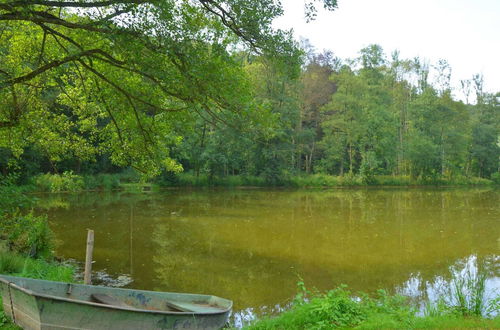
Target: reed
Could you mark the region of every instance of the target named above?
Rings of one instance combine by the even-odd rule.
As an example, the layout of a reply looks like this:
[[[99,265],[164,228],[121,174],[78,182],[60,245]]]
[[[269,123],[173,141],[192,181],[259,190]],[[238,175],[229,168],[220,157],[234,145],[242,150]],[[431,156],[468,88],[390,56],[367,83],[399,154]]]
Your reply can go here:
[[[467,266],[463,273],[454,273],[449,289],[450,307],[463,316],[482,316],[487,306],[487,301],[485,295],[485,285],[487,277],[487,272],[479,268],[473,269]]]

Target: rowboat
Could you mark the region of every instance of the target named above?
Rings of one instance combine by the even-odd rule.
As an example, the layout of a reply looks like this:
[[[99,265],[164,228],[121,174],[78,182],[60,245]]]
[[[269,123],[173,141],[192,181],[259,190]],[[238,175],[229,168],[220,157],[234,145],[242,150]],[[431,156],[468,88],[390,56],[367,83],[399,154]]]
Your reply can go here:
[[[0,275],[0,286],[4,312],[18,325],[25,329],[117,329],[121,330],[132,329],[219,329],[226,324],[232,307],[232,301],[214,296],[208,295],[148,291],[66,283]]]

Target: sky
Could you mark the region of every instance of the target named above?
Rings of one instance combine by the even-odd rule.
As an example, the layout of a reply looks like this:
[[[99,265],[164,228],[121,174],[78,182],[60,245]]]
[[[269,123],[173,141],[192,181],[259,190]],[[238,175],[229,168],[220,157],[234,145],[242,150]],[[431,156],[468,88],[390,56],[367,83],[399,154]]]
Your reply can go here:
[[[452,85],[455,89],[455,93],[459,94],[459,80],[470,79],[474,73],[482,73],[484,77],[484,90],[490,92],[500,92],[500,0],[344,0],[338,0],[338,8],[333,12],[327,12],[321,8],[315,21],[306,24],[304,17],[304,0],[281,0],[286,13],[275,21],[275,27],[285,29],[293,29],[296,38],[307,38],[318,51],[325,49],[333,51],[336,56],[343,58],[356,58],[360,49],[370,44],[380,44],[388,56],[394,50],[399,50],[402,58],[413,58],[417,56],[429,60],[431,64],[445,58],[452,67]]]

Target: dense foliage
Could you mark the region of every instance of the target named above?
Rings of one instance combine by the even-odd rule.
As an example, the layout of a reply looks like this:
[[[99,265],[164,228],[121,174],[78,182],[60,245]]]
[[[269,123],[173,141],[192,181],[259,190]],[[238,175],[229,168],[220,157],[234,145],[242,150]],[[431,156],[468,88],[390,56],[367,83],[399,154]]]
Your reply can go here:
[[[350,60],[337,59],[329,51],[319,55],[310,51],[301,66],[301,58],[285,66],[261,57],[251,56],[245,66],[251,75],[256,97],[260,104],[268,104],[277,120],[271,135],[246,134],[228,127],[217,127],[202,123],[198,124],[177,149],[177,158],[186,170],[192,170],[197,174],[201,171],[213,176],[224,176],[238,174],[262,176],[269,182],[276,182],[292,175],[311,173],[355,177],[366,183],[374,182],[374,175],[392,175],[436,181],[440,178],[455,180],[464,177],[497,178],[499,169],[500,145],[500,110],[499,95],[484,93],[482,79],[479,75],[464,83],[463,91],[452,91],[450,85],[451,69],[445,60],[433,66],[420,59],[402,60],[396,51],[388,60],[379,46],[373,45],[361,50],[359,58]],[[468,95],[465,102],[453,97],[454,93]],[[468,87],[474,86],[475,102],[470,101],[471,91]]]
[[[372,297],[363,293],[359,293],[354,297],[347,287],[341,286],[326,293],[312,293],[305,289],[304,284],[300,282],[301,291],[289,309],[274,317],[268,317],[254,322],[245,329],[324,329],[345,328],[368,329],[380,329],[461,328],[497,328],[500,323],[500,316],[486,313],[491,318],[481,318],[481,312],[475,313],[473,309],[468,309],[454,303],[447,303],[442,300],[438,307],[429,302],[425,304],[429,306],[421,316],[418,309],[409,302],[408,298],[398,295],[391,295],[383,290],[379,290],[376,296]],[[500,296],[488,302],[489,311],[498,311],[498,303]],[[471,297],[462,297],[466,300]]]
[[[4,175],[16,171],[21,173],[20,181],[49,172],[61,175],[55,178],[39,177],[39,183],[48,182],[63,191],[69,175],[115,173],[131,166],[147,176],[162,175],[161,182],[175,182],[180,171],[190,172],[195,178],[205,175],[208,182],[231,175],[262,178],[267,184],[278,184],[303,173],[342,176],[345,182],[375,183],[374,176],[389,175],[431,181],[478,177],[499,180],[500,141],[499,96],[484,92],[482,75],[463,81],[461,90],[451,89],[451,67],[444,59],[432,65],[422,59],[401,59],[397,51],[388,58],[380,46],[372,45],[361,50],[355,59],[338,59],[330,52],[316,53],[310,45],[298,46],[287,32],[272,29],[272,20],[283,12],[278,2],[264,0],[178,1],[19,1],[1,0],[0,8],[0,170]],[[306,18],[313,19],[315,15],[314,2],[322,3],[327,9],[334,10],[337,1],[306,1]]]
[[[0,180],[0,253],[4,250],[13,251],[27,256],[36,257],[52,257],[52,253],[53,243],[52,234],[45,216],[36,216],[31,212],[27,211],[32,204],[33,198],[26,196],[21,188],[14,185],[16,178],[12,177],[7,177]]]
[[[64,159],[93,160],[104,154],[116,166],[132,166],[150,176],[158,174],[161,168],[176,172],[182,168],[169,151],[180,143],[188,126],[197,119],[212,123],[241,125],[241,120],[259,125],[267,110],[253,100],[248,78],[234,53],[240,49],[280,59],[295,51],[290,35],[271,26],[273,19],[283,13],[279,2],[264,0],[255,1],[239,0],[214,1],[210,0],[178,1],[153,0],[67,1],[23,1],[1,0],[0,5],[0,146],[8,159],[24,154],[29,146],[37,155],[42,154],[54,169]],[[336,5],[335,0],[307,1],[306,15],[313,19],[316,1],[332,11]]]

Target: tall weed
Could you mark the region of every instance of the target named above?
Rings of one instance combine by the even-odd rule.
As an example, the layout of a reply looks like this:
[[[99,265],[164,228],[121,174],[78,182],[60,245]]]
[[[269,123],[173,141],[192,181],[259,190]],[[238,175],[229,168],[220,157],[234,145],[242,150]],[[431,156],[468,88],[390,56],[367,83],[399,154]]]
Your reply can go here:
[[[462,272],[454,273],[449,289],[450,305],[451,308],[458,313],[464,316],[468,316],[472,315],[477,316],[481,316],[486,309],[485,292],[485,285],[487,277],[487,273],[479,268],[466,267]]]

